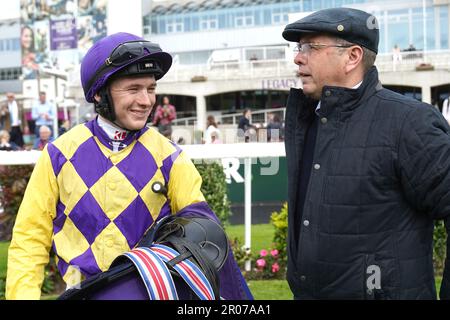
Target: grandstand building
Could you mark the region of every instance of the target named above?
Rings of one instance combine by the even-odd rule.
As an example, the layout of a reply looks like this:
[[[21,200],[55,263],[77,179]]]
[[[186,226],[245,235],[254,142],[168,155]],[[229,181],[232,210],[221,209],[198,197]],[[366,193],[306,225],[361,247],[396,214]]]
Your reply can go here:
[[[377,17],[380,30],[379,54],[376,61],[382,83],[389,88],[440,107],[450,91],[450,53],[449,49],[450,33],[449,17],[450,0],[411,1],[407,0],[381,1],[359,0],[261,0],[257,1],[243,0],[195,0],[169,1],[154,2],[150,10],[143,18],[143,33],[144,37],[159,44],[175,56],[174,67],[158,86],[159,94],[168,94],[177,107],[180,125],[196,123],[198,129],[203,129],[207,115],[212,114],[223,124],[235,124],[243,109],[264,110],[282,109],[286,102],[288,92],[291,87],[300,86],[293,60],[292,48],[280,35],[286,24],[314,11],[326,8],[345,6],[364,10],[372,13]],[[392,50],[396,44],[401,50],[402,61],[393,61]],[[256,112],[254,116],[254,122],[265,122],[266,112]],[[413,46],[416,51],[409,51]]]

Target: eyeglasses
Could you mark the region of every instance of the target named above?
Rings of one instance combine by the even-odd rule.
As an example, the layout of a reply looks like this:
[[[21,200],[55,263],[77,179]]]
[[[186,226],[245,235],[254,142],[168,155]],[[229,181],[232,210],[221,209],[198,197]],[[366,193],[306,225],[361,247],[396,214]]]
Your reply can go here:
[[[110,55],[105,61],[106,66],[120,66],[128,62],[145,54],[144,50],[146,50],[150,53],[160,52],[162,51],[159,45],[148,41],[129,41],[121,44],[114,49]]]
[[[295,47],[294,49],[294,53],[299,54],[297,53],[302,53],[306,55],[309,55],[312,49],[318,50],[324,48],[330,47],[347,48],[348,48],[354,45],[346,45],[330,44],[310,43],[301,43],[303,44],[298,43]]]

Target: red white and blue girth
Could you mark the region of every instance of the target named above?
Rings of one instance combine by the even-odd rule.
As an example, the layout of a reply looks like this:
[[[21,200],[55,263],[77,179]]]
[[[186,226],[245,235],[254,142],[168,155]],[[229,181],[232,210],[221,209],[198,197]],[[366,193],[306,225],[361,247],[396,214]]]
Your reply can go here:
[[[178,300],[178,296],[175,284],[166,263],[179,255],[178,252],[167,246],[159,244],[155,244],[150,248],[142,247],[136,248],[122,255],[130,259],[136,267],[144,283],[151,300]],[[198,297],[202,300],[214,300],[215,298],[211,285],[199,267],[189,260],[184,260],[173,266],[173,267],[189,286]]]

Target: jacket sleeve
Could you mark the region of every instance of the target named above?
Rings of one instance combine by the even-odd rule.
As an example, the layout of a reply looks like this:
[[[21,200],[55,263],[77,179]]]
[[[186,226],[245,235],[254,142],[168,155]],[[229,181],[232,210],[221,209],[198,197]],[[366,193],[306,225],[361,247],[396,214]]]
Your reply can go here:
[[[184,152],[180,152],[174,161],[170,173],[168,187],[168,195],[171,203],[172,213],[176,213],[188,206],[197,203],[206,201],[201,191],[202,179],[200,175],[191,160]]]
[[[29,180],[16,220],[13,232],[12,240],[9,248],[8,257],[8,264],[6,284],[6,299],[40,299],[41,293],[41,288],[44,278],[44,269],[49,261],[49,252],[51,247],[53,227],[52,221],[56,213],[56,205],[58,198],[58,189],[50,158],[46,147],[40,157]]]
[[[450,128],[448,124],[439,112],[433,108],[426,105],[420,105],[412,110],[403,122],[398,145],[398,170],[403,191],[408,202],[418,211],[428,213],[432,219],[444,219],[450,215]]]

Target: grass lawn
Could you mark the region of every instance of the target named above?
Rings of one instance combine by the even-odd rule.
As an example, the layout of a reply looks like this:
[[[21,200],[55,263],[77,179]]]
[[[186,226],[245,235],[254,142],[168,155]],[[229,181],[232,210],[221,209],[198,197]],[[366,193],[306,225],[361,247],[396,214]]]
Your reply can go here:
[[[0,242],[0,278],[6,277],[6,273],[7,255],[9,244],[9,242]]]
[[[253,295],[255,300],[292,300],[293,296],[286,280],[252,280],[248,281],[248,285]]]
[[[271,246],[275,229],[271,224],[255,224],[251,226],[251,246],[252,252],[257,253],[262,249],[269,249]],[[226,227],[226,232],[230,240],[233,240],[234,238],[238,238],[241,244],[244,245],[245,235],[245,229],[244,225],[231,225]]]

